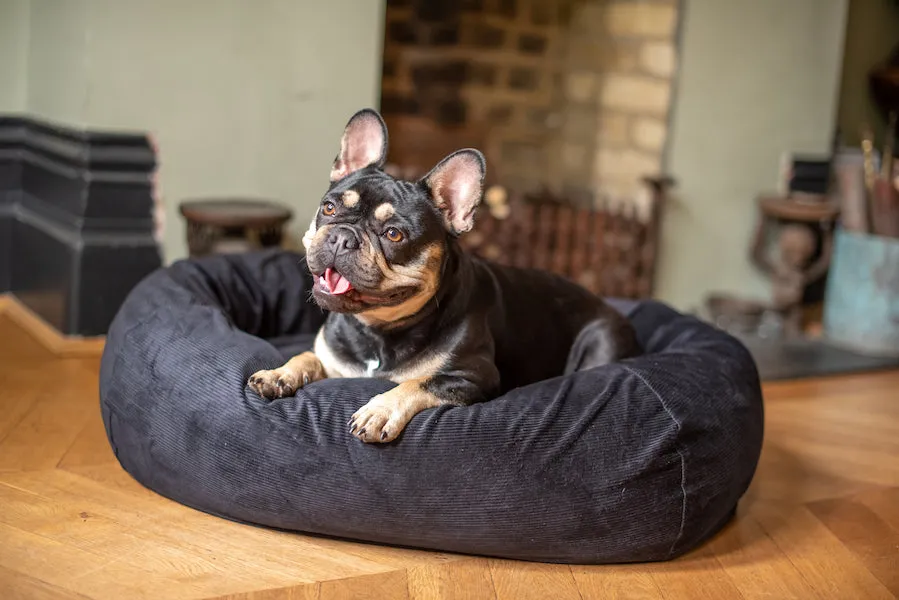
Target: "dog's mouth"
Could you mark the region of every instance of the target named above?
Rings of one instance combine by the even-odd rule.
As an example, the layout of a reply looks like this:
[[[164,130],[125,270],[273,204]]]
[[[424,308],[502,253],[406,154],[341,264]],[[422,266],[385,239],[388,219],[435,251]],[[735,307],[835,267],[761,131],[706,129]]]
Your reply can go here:
[[[323,273],[318,276],[317,282],[319,289],[325,293],[338,296],[343,295],[355,290],[351,282],[335,269],[329,267]]]
[[[318,292],[330,304],[335,301],[341,304],[347,304],[359,310],[363,310],[367,306],[387,306],[400,303],[415,294],[415,288],[404,288],[386,293],[373,293],[356,288],[350,280],[333,268],[329,267],[315,277],[314,291]]]

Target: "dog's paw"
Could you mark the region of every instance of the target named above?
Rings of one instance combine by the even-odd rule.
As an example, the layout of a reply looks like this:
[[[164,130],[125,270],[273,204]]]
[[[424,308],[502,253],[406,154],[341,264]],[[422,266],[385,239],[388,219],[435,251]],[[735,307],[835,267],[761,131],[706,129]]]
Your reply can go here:
[[[293,373],[282,368],[271,370],[261,370],[253,374],[248,381],[248,385],[258,394],[267,399],[275,399],[293,396],[298,388],[302,387]]]
[[[248,379],[248,385],[261,396],[268,399],[282,398],[294,395],[298,389],[313,382],[326,378],[326,372],[320,360],[311,352],[306,352],[293,358],[281,367],[271,370],[259,370]]]
[[[386,393],[373,398],[353,415],[348,423],[350,433],[363,442],[374,443],[372,442],[386,443],[395,439],[407,424],[410,418],[402,407],[391,401]]]

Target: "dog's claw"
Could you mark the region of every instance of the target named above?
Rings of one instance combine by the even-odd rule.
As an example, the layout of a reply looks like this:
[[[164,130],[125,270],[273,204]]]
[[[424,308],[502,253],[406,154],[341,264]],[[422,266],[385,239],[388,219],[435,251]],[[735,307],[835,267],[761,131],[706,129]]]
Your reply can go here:
[[[366,432],[365,428],[362,428],[357,434],[359,437],[364,436],[365,432]]]
[[[309,384],[310,379],[308,374],[304,374],[303,377],[303,385],[305,386]]]
[[[381,441],[387,440],[386,439],[388,435],[388,434],[386,430],[384,432],[383,430],[380,437]]]

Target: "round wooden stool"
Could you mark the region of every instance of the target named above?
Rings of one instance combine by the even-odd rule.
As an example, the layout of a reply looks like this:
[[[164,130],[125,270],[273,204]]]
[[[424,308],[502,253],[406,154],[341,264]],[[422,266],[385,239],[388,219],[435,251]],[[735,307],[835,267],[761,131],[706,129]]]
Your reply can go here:
[[[212,254],[243,252],[263,248],[281,246],[284,226],[292,216],[292,211],[281,205],[268,201],[262,200],[231,198],[199,199],[182,202],[179,208],[187,223],[187,239],[190,256],[197,257]]]

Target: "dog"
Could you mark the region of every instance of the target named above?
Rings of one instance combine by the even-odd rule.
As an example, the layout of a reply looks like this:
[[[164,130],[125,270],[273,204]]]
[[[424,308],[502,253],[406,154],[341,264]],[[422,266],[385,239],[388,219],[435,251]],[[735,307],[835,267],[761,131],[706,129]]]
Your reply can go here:
[[[629,321],[598,297],[570,281],[545,272],[497,265],[463,252],[457,238],[473,227],[475,211],[481,201],[486,167],[484,156],[475,149],[458,150],[445,158],[416,183],[395,178],[383,171],[388,149],[388,129],[378,112],[367,108],[353,115],[345,127],[338,154],[330,171],[330,184],[303,239],[307,265],[314,278],[312,298],[328,315],[310,351],[296,355],[279,368],[254,372],[247,384],[266,400],[293,396],[299,388],[326,378],[375,377],[399,384],[367,402],[349,419],[349,432],[363,442],[393,442],[414,416],[424,410],[444,405],[463,406],[488,400],[511,389],[556,376],[629,358],[641,352]]]

